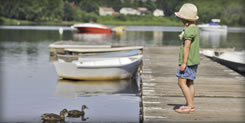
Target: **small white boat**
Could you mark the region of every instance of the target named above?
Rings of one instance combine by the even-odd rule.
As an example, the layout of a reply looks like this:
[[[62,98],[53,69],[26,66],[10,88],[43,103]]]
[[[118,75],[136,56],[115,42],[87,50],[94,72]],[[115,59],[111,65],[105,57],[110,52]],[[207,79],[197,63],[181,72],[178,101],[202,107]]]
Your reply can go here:
[[[70,55],[61,55],[57,54],[55,57],[51,58],[50,59],[51,62],[56,61],[58,60],[56,59],[61,59],[67,62],[70,62],[75,61],[79,59],[79,57],[82,58],[98,57],[104,57],[102,58],[109,57],[125,57],[138,55],[142,54],[140,50],[132,50],[130,51],[113,52],[106,53],[94,54],[89,54],[80,56]]]
[[[89,49],[75,48],[71,49],[69,48],[65,48],[64,50],[64,54],[67,54],[75,56],[93,55],[97,55],[107,53],[114,53],[112,52],[117,53],[122,52],[135,50],[139,50],[140,52],[141,53],[142,53],[143,47],[141,46],[131,46],[129,47],[120,47],[104,48],[93,48]]]
[[[123,47],[107,48],[95,48],[87,49],[75,48],[77,49],[73,48],[74,49],[67,48],[63,49],[67,52],[82,53],[95,53],[100,52],[98,53],[109,52],[117,52],[124,51],[137,50],[141,50],[144,48],[141,46],[131,46],[129,47]]]
[[[55,68],[57,73],[60,78],[68,79],[85,80],[112,80],[129,79],[133,77],[136,73],[138,69],[142,62],[142,55],[134,55],[136,56],[118,57],[81,57],[74,61],[70,62],[66,62],[65,60],[59,59],[56,61],[54,61]]]
[[[221,25],[217,24],[220,22],[220,19],[212,19],[212,22],[211,22],[207,24],[202,24],[198,25],[199,29],[202,31],[227,31],[227,26],[225,25]]]

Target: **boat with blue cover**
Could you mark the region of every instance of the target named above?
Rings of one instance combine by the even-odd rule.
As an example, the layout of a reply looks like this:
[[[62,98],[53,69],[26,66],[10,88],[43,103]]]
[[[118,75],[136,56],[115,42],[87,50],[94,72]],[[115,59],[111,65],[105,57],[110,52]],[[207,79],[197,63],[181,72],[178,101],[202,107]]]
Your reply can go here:
[[[220,19],[212,19],[210,23],[206,24],[202,24],[198,25],[199,29],[202,31],[227,31],[227,27],[228,26],[224,25],[217,24],[221,22]]]

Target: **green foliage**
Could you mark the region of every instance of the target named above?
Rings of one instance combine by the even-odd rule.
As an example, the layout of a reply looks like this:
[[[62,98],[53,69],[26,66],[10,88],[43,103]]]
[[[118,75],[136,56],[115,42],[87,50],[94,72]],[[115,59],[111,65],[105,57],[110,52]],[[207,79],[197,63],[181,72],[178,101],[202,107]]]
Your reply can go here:
[[[99,6],[97,1],[95,0],[81,0],[79,4],[77,5],[79,6],[81,10],[88,12],[98,12],[98,10]]]
[[[93,21],[94,22],[98,21],[102,23],[125,24],[151,24],[156,25],[165,23],[174,25],[179,24],[179,20],[174,17],[174,12],[178,11],[184,3],[194,3],[198,8],[198,15],[200,18],[196,23],[205,23],[210,22],[211,19],[216,18],[221,19],[221,24],[225,24],[229,26],[245,26],[245,0],[1,0],[0,9],[0,16],[6,19],[0,19],[0,24],[4,24],[12,19],[17,21],[24,20],[31,21],[39,23],[58,22],[63,22],[61,21],[70,22],[89,22]],[[130,8],[144,7],[148,8],[148,10],[152,11],[156,9],[160,9],[164,10],[165,17],[154,17],[150,14],[144,16],[121,15],[114,17],[107,16],[103,17],[98,16],[99,7],[111,7],[118,12],[122,7],[132,7]],[[159,22],[162,21],[162,23]]]
[[[94,13],[85,13],[83,18],[83,22],[97,22],[97,20],[98,16]]]
[[[121,14],[120,15],[115,17],[115,19],[122,21],[126,21],[127,19],[127,17],[125,15]]]
[[[198,23],[205,23],[210,22],[211,19],[216,18],[221,19],[221,24],[225,24],[231,26],[244,26],[245,24],[245,9],[244,4],[245,6],[245,1],[243,0],[204,0],[188,0],[185,2],[190,2],[195,4],[198,8],[198,14],[200,18],[198,21],[200,22]]]
[[[0,15],[4,17],[18,19],[22,20],[39,21],[52,21],[61,20],[63,15],[63,1],[61,0],[50,0],[52,1],[46,0],[5,0],[1,0]]]
[[[73,8],[71,3],[65,2],[64,7],[64,13],[63,20],[67,21],[71,21],[75,19],[77,16],[77,15],[81,16],[80,15],[76,10],[76,9]]]
[[[143,7],[145,7],[149,9],[150,11],[154,11],[156,7],[155,1],[154,3],[152,0],[147,0],[144,5]]]
[[[174,14],[174,12],[178,11],[182,4],[185,3],[184,0],[183,1],[177,0],[171,0],[171,2],[168,0],[156,0],[157,9],[158,8],[164,10],[164,12],[166,16],[170,16]]]
[[[19,24],[24,25],[29,25],[34,23],[31,21],[22,20],[12,19],[7,18],[3,17],[0,17],[0,24],[11,25],[21,25]]]
[[[107,24],[118,25],[116,24],[123,25],[167,25],[178,26],[182,25],[182,23],[176,19],[173,20],[167,17],[156,17],[151,15],[141,16],[135,16],[131,15],[129,16],[122,15],[118,15],[120,16],[99,16],[98,18],[98,22],[100,23]]]
[[[233,3],[228,5],[226,9],[224,9],[224,12],[221,17],[223,18],[221,19],[225,21],[223,22],[228,25],[236,25],[234,26],[243,25],[244,27],[245,23],[245,10],[244,6],[245,2],[243,1],[238,2],[240,3]]]

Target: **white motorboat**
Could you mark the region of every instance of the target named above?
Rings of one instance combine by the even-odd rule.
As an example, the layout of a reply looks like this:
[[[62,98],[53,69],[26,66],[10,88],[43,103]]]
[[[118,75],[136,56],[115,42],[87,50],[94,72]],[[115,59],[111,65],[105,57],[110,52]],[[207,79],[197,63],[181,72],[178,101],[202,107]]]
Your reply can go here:
[[[212,22],[211,22],[207,24],[202,24],[198,25],[199,29],[202,31],[227,31],[227,26],[225,25],[221,25],[217,24],[220,22],[220,19],[212,19]]]
[[[236,51],[224,51],[220,52],[222,51],[207,50],[203,50],[201,51],[200,52],[200,53],[212,59],[217,62],[226,66],[242,74],[245,74],[245,51],[238,52]]]
[[[234,70],[240,73],[244,74],[245,72],[245,51],[240,52],[236,52],[234,51],[232,52],[216,52],[214,58],[214,60]]]
[[[128,79],[133,77],[136,73],[138,69],[142,62],[142,55],[134,55],[136,56],[118,57],[80,57],[76,60],[69,62],[64,61],[66,60],[59,59],[56,61],[54,61],[55,68],[57,73],[60,78],[68,79],[85,80],[113,80]]]
[[[211,58],[215,56],[215,51],[213,50],[201,50],[200,53],[201,54],[207,57]]]

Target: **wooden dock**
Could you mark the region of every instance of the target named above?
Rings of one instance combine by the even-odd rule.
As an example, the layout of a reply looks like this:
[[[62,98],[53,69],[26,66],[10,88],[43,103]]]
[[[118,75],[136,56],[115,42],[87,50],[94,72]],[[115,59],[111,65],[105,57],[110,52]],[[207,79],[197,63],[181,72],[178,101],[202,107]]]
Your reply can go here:
[[[186,103],[182,93],[177,84],[177,79],[175,75],[177,68],[179,47],[145,47],[143,54],[144,56],[143,61],[141,89],[141,109],[140,113],[141,117],[141,121],[145,123],[156,122],[174,122],[220,122],[245,122],[245,108],[244,104],[245,100],[245,81],[244,77],[228,68],[213,61],[208,58],[201,56],[201,63],[198,68],[197,78],[194,82],[195,84],[196,94],[194,103],[196,107],[196,111],[192,113],[184,114],[176,113],[175,108]]]

